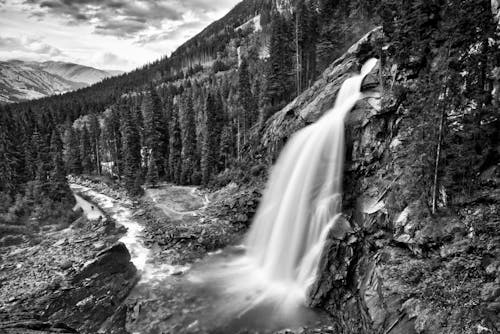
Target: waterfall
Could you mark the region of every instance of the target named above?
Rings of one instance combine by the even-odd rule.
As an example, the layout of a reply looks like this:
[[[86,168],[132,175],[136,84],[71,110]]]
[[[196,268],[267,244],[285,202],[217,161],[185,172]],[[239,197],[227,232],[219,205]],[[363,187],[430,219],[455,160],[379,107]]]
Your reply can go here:
[[[295,133],[285,146],[273,168],[259,207],[244,244],[246,253],[223,267],[217,276],[225,282],[224,290],[230,298],[230,307],[241,314],[262,303],[270,302],[282,309],[292,308],[305,303],[309,286],[314,282],[321,254],[330,228],[340,216],[342,201],[342,188],[344,161],[344,120],[349,112],[363,95],[360,91],[362,80],[376,65],[377,59],[371,59],[362,66],[361,73],[346,80],[339,90],[334,107],[328,111],[316,122]]]

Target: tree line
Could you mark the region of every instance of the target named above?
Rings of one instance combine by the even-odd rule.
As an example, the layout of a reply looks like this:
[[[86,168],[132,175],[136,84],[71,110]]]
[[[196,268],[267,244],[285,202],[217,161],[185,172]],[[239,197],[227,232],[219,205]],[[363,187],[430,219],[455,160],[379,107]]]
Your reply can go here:
[[[393,88],[397,99],[406,111],[402,121],[406,128],[411,129],[410,140],[397,158],[404,167],[403,172],[406,186],[400,190],[406,203],[418,199],[427,204],[431,213],[436,213],[439,205],[445,206],[461,198],[468,198],[480,184],[479,179],[480,174],[495,164],[499,157],[497,149],[500,132],[498,113],[498,98],[493,95],[493,89],[500,62],[497,24],[493,18],[490,2],[481,0],[461,1],[457,0],[407,1],[384,0],[381,4],[380,13],[388,46],[387,57],[392,58],[400,73],[406,73],[407,82],[399,83]]]

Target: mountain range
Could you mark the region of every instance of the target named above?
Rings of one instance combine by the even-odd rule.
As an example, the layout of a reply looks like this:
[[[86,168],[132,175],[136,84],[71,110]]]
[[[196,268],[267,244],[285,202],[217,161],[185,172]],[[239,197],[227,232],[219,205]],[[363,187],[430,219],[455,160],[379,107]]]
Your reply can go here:
[[[0,62],[0,103],[10,103],[34,99],[67,92],[92,85],[106,78],[118,75],[124,73],[120,71],[111,71],[98,69],[91,67],[67,62],[53,61],[38,62],[34,61],[10,60]]]

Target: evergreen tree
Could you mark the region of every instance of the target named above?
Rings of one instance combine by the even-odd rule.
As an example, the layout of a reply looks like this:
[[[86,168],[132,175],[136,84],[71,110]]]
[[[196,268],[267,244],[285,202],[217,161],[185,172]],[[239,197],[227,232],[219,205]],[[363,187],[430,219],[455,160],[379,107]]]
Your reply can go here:
[[[295,43],[296,55],[295,59],[296,67],[296,82],[297,94],[299,94],[310,86],[310,85],[315,78],[316,66],[316,48],[317,28],[316,19],[312,14],[308,4],[303,0],[299,0],[297,4],[297,9],[295,15]]]
[[[271,28],[270,51],[269,64],[267,68],[266,81],[266,102],[269,103],[273,111],[279,110],[294,97],[294,93],[293,68],[293,60],[292,35],[289,24],[285,18],[277,13],[273,17]]]
[[[83,173],[89,174],[93,171],[92,165],[93,167],[91,160],[91,147],[90,138],[88,130],[86,126],[83,126],[82,131],[81,129],[80,148],[80,158],[82,163],[82,167]]]
[[[181,183],[186,184],[193,183],[193,175],[198,165],[197,147],[195,113],[193,109],[193,104],[191,90],[186,92],[184,100],[184,111],[182,114],[181,124],[182,142],[182,164]]]
[[[73,202],[74,200],[73,196],[66,179],[66,173],[65,166],[62,153],[63,149],[63,145],[60,136],[55,129],[52,134],[51,139],[50,150],[52,158],[52,168],[51,172],[49,176],[50,184],[50,197],[53,201],[62,202]]]
[[[11,195],[15,194],[22,181],[20,177],[22,174],[20,168],[22,166],[23,152],[19,150],[23,147],[17,143],[16,139],[18,134],[12,114],[8,106],[4,107],[0,106],[0,192],[6,192]]]
[[[217,109],[219,105],[218,103],[216,94],[209,93],[205,103],[205,112],[206,116],[204,140],[202,147],[202,157],[201,161],[202,177],[202,182],[207,185],[212,176],[218,172],[220,145],[220,124],[219,122],[220,118],[218,115],[219,111]]]
[[[77,175],[82,173],[82,164],[80,154],[80,142],[78,133],[70,125],[66,131],[65,140],[65,154],[66,168],[68,173]]]
[[[167,157],[169,141],[168,135],[167,124],[160,99],[154,87],[151,85],[147,94],[144,96],[142,104],[142,114],[144,121],[144,144],[147,154],[146,158],[147,164],[153,163],[157,166],[153,168],[159,171],[164,171],[166,167],[164,163],[168,157]],[[154,158],[154,162],[150,160]]]
[[[93,169],[98,173],[96,174],[101,174],[101,166],[100,141],[100,137],[101,131],[98,117],[95,113],[89,114],[89,136],[91,144],[92,160]]]
[[[220,158],[222,162],[225,169],[229,167],[235,156],[234,133],[232,125],[228,125],[224,127],[221,135]]]
[[[113,167],[112,172],[119,176],[123,173],[122,150],[122,135],[120,129],[120,116],[117,108],[113,107],[105,114],[104,121],[104,141],[107,147]]]
[[[243,114],[238,116],[242,125],[243,137],[243,142],[246,143],[246,135],[248,131],[257,119],[257,109],[256,102],[252,94],[251,90],[250,79],[248,69],[248,62],[246,58],[243,58],[240,65],[238,73],[239,84],[238,88],[239,96],[239,100],[241,104],[241,110]]]
[[[174,105],[172,112],[171,119],[170,137],[169,160],[169,167],[170,177],[173,182],[177,183],[181,183],[182,163],[182,136],[179,122],[179,118],[178,105]]]
[[[147,173],[146,177],[146,181],[150,186],[154,187],[158,184],[159,180],[159,173],[157,163],[158,159],[159,161],[158,157],[155,156],[158,154],[153,151],[150,157],[150,161],[149,161]]]
[[[141,167],[141,151],[140,136],[137,127],[135,113],[133,113],[128,105],[122,105],[121,110],[121,120],[122,122],[121,127],[123,142],[123,146],[124,168],[123,173],[126,189],[133,196],[141,194],[142,190],[141,186],[142,182]]]
[[[34,194],[36,199],[41,199],[50,194],[50,185],[49,174],[50,166],[49,162],[50,152],[46,139],[37,131],[35,131],[33,142],[35,143],[38,154],[36,160],[36,170],[34,184]]]

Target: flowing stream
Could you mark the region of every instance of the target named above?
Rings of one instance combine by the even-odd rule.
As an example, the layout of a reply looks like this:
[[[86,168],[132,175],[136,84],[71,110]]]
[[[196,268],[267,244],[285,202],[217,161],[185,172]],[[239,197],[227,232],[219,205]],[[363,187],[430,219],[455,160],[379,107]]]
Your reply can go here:
[[[131,260],[139,271],[141,271],[141,279],[139,283],[146,283],[150,284],[161,281],[164,277],[169,276],[174,273],[186,270],[187,266],[177,266],[164,263],[160,264],[151,261],[151,251],[144,244],[141,235],[143,228],[134,218],[132,210],[128,208],[132,206],[128,201],[119,201],[86,187],[71,183],[71,187],[74,192],[82,192],[89,196],[102,210],[111,215],[116,222],[127,228],[127,232],[119,241],[123,242],[131,254]],[[77,203],[84,211],[90,220],[99,209],[95,208],[92,209],[90,204],[78,195],[74,195],[77,199]]]

